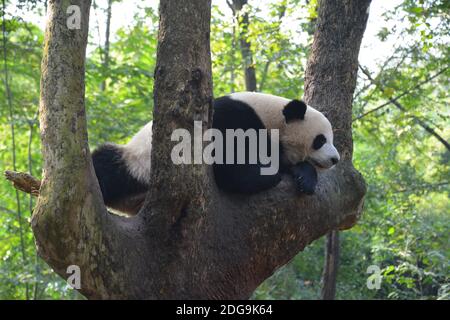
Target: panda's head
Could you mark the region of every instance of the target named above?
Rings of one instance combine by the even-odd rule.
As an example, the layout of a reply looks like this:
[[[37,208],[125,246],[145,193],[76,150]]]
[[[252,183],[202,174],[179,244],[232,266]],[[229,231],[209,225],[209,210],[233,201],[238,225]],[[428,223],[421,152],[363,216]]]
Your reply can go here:
[[[328,120],[322,113],[307,105],[303,101],[297,100],[291,100],[283,109],[283,113],[285,124],[281,132],[280,138],[288,161],[294,164],[305,160],[309,162],[319,169],[327,169],[332,167],[340,160],[340,156],[337,150],[333,144],[333,133],[331,124]]]

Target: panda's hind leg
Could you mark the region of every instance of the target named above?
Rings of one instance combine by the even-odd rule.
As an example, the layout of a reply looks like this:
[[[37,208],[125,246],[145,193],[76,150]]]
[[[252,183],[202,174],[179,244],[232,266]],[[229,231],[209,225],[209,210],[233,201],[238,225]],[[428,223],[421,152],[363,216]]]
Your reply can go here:
[[[122,146],[114,144],[109,143],[99,146],[92,154],[93,164],[102,194],[105,205],[113,209],[129,214],[136,214],[144,201],[148,186],[139,181],[131,175],[127,167],[124,159]]]

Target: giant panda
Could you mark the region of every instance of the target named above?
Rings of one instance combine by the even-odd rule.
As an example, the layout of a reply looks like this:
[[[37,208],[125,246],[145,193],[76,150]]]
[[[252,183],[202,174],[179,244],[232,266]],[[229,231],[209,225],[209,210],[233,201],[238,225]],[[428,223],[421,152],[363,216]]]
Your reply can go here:
[[[270,189],[277,185],[284,174],[293,177],[299,193],[313,194],[317,183],[317,169],[322,170],[332,168],[340,159],[339,153],[333,144],[333,133],[331,124],[323,114],[300,100],[292,100],[268,94],[249,92],[237,92],[214,100],[213,128],[220,130],[223,134],[225,146],[227,142],[226,129],[269,129],[278,129],[279,141],[278,145],[279,169],[274,175],[261,175],[261,168],[266,166],[258,157],[256,163],[248,163],[250,155],[247,142],[244,164],[214,163],[213,170],[216,183],[223,192],[242,194],[251,194]],[[122,145],[107,143],[100,146],[92,154],[93,164],[103,197],[106,206],[133,215],[139,210],[149,186],[151,165],[150,159],[152,144],[152,122],[148,122],[131,140],[128,144]],[[266,141],[271,155],[270,141]],[[266,139],[272,139],[270,133]]]

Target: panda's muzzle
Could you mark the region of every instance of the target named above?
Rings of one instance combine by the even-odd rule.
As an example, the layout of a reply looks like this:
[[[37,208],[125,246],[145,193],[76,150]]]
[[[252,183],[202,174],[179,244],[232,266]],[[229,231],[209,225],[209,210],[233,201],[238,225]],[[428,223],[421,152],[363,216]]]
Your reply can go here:
[[[331,168],[323,165],[318,161],[312,158],[308,158],[307,161],[311,163],[314,166],[320,169],[326,169]]]
[[[320,169],[330,169],[339,162],[340,156],[336,148],[330,143],[325,143],[319,150],[315,150],[313,153],[308,156],[306,160],[316,167]]]

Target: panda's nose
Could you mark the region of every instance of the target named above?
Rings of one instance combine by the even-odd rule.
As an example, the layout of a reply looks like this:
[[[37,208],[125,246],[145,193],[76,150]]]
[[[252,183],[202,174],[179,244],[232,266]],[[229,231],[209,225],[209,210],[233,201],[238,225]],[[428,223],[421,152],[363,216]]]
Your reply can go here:
[[[333,164],[334,165],[338,163],[339,159],[335,157],[331,158],[331,161]]]

